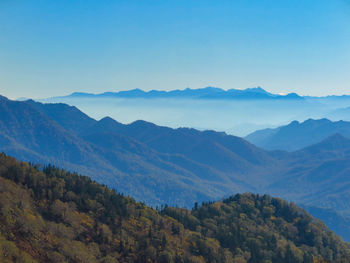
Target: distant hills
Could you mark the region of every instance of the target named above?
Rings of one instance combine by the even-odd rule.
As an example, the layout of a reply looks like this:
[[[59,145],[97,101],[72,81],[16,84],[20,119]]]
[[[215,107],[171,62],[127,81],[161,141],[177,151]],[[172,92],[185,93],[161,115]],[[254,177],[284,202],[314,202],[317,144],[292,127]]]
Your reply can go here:
[[[211,200],[217,200],[238,192],[270,193],[307,206],[334,210],[345,217],[350,216],[350,179],[347,175],[350,168],[349,140],[341,135],[331,136],[317,144],[291,153],[283,151],[267,151],[252,144],[241,138],[221,132],[207,131],[185,128],[173,129],[156,125],[145,121],[138,121],[125,125],[107,117],[98,121],[91,118],[76,108],[65,104],[44,104],[32,101],[13,101],[0,97],[0,150],[22,160],[44,164],[51,163],[58,166],[87,175],[97,181],[154,206],[167,203],[173,205],[190,207],[196,202]]]
[[[41,170],[36,167],[0,153],[0,262],[74,262],[95,263],[162,262],[166,263],[181,262],[224,263],[228,262],[255,263],[266,262],[277,263],[284,262],[303,263],[326,262],[345,263],[350,262],[350,246],[329,230],[323,223],[292,203],[266,195],[244,194],[236,194],[220,201],[195,205],[192,210],[167,206],[157,210],[137,202],[93,181],[89,178],[70,173],[48,165]]]
[[[311,145],[320,142],[328,137],[338,133],[346,137],[350,137],[350,122],[340,121],[333,122],[327,119],[322,119],[316,120],[310,119],[303,122],[294,121],[287,125],[272,129],[265,129],[256,131],[245,137],[246,140],[258,146],[268,150],[278,150],[295,151]]]
[[[223,90],[223,89],[212,87],[205,87],[207,88],[196,89],[192,89],[188,88],[183,90],[179,90],[163,91],[157,90],[145,91],[141,89],[136,89],[124,91],[114,92],[107,92],[99,94],[84,93],[80,92],[76,92],[64,97],[65,98],[69,97],[74,98],[114,98],[149,98],[147,99],[156,98],[180,98],[203,99],[247,99],[251,100],[258,99],[302,99],[302,97],[295,93],[290,93],[285,95],[273,94],[268,92],[260,87],[244,89],[245,90],[235,89]]]

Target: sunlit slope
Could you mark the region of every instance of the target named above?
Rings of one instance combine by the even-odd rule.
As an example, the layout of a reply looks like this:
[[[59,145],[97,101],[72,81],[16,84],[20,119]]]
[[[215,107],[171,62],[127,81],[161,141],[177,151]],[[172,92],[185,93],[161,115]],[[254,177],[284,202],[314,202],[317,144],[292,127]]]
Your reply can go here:
[[[161,211],[154,210],[93,181],[89,178],[76,175],[50,166],[44,168],[42,172],[27,164],[1,154],[0,162],[0,262],[170,262],[280,262],[311,263],[322,258],[331,262],[349,262],[350,254],[349,246],[327,229],[325,225],[294,205],[277,198],[250,194],[236,195],[219,202],[196,205],[193,211],[165,206]]]

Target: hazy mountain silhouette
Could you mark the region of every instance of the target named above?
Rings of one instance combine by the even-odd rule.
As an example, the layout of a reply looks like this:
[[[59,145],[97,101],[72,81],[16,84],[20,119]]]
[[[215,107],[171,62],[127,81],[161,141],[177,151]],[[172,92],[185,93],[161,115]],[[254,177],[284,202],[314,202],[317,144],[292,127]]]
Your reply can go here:
[[[180,98],[203,99],[271,99],[302,99],[302,97],[295,93],[285,94],[287,95],[282,95],[270,93],[266,91],[260,87],[244,89],[245,90],[235,89],[223,90],[223,89],[212,87],[205,87],[207,88],[196,89],[192,89],[188,88],[183,90],[179,90],[163,91],[158,90],[144,91],[140,89],[136,89],[124,91],[114,92],[107,92],[99,94],[95,94],[78,92],[73,93],[64,97],[80,98],[105,98],[109,97],[122,98]]]
[[[248,135],[245,139],[258,146],[268,150],[283,150],[292,151],[300,149],[322,141],[326,138],[336,133],[342,134],[344,136],[350,136],[350,122],[341,121],[333,122],[327,119],[322,119],[316,120],[310,119],[303,122],[294,121],[287,125],[272,129],[259,130]]]
[[[350,196],[350,180],[349,176],[350,168],[350,140],[339,134],[335,134],[327,138],[323,141],[317,144],[289,154],[288,157],[283,160],[285,168],[279,174],[279,179],[267,187],[272,192],[275,194],[281,193],[284,197],[289,198],[307,205],[328,208],[333,208],[345,215],[350,216],[350,203],[344,200],[349,200]]]
[[[333,120],[339,120],[350,121],[350,107],[346,107],[344,108],[340,108],[333,111],[328,114],[327,117],[331,118]]]

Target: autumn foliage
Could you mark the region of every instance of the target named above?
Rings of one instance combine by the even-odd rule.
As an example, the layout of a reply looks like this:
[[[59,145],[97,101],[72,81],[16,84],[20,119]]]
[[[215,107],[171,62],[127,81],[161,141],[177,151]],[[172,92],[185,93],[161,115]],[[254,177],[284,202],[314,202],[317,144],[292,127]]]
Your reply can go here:
[[[219,202],[197,205],[191,210],[166,206],[157,210],[122,195],[85,177],[49,166],[41,169],[34,165],[18,161],[1,153],[0,158],[0,262],[99,262],[103,263],[124,262],[253,262],[350,262],[350,251],[349,246],[327,229],[325,225],[312,217],[296,206],[280,199],[250,194],[236,195]]]

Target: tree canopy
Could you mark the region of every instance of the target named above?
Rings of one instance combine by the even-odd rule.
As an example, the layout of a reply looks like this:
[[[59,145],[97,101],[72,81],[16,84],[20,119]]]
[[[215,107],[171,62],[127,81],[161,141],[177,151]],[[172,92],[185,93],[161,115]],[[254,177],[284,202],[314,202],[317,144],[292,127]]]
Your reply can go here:
[[[245,194],[238,194],[218,202],[205,203],[200,206],[196,204],[192,210],[165,206],[162,210],[157,210],[135,201],[91,180],[89,177],[81,176],[50,166],[39,169],[38,167],[1,154],[0,159],[0,262],[99,262],[103,263],[118,262],[194,262],[297,262],[350,262],[350,247],[334,234],[321,222],[315,219],[295,205],[282,200],[265,195]]]

